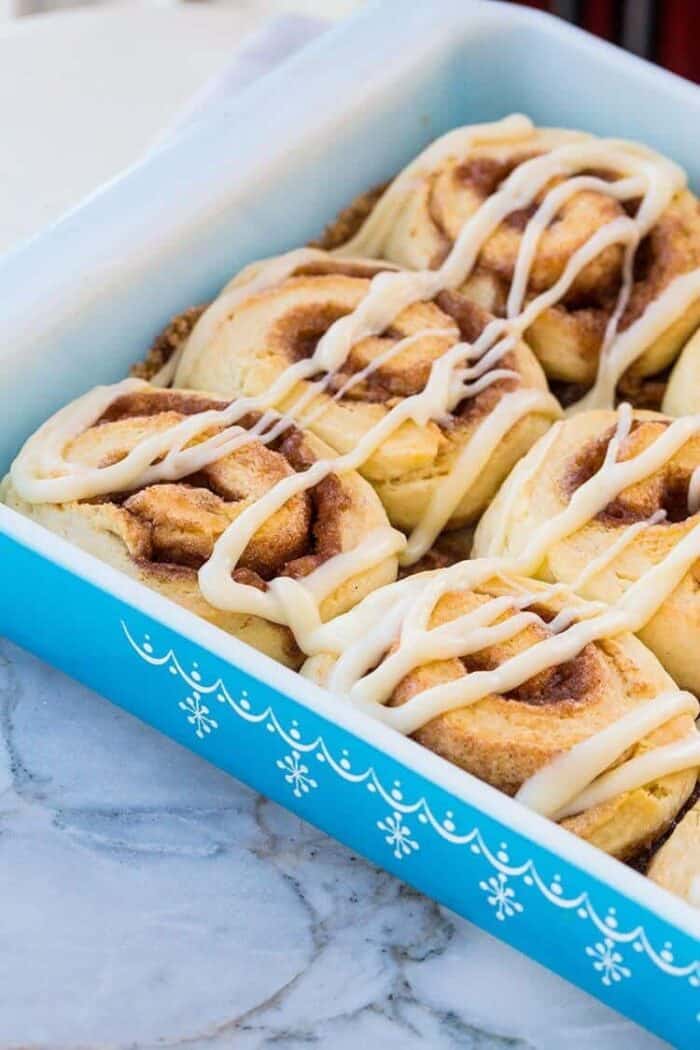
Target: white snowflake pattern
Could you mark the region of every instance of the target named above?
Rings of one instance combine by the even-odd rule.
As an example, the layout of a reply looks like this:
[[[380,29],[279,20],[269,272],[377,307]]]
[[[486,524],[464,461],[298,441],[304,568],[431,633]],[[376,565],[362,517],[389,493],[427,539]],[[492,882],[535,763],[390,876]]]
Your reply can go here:
[[[624,978],[630,977],[631,973],[630,969],[623,965],[624,961],[622,954],[616,949],[613,940],[607,936],[601,941],[597,942],[593,947],[586,947],[586,954],[593,959],[593,968],[600,973],[602,982],[606,987],[610,987],[613,983],[618,983]]]
[[[412,838],[410,827],[404,824],[402,816],[399,812],[395,811],[383,820],[377,821],[377,828],[385,833],[385,840],[392,848],[394,856],[399,860],[420,848],[419,843]]]
[[[314,757],[345,780],[352,780],[340,770],[350,770],[349,758],[334,760],[320,736],[314,745],[303,745],[300,730],[284,732],[273,710],[268,707],[262,715],[248,716],[252,704],[245,691],[230,694],[220,678],[206,686],[196,664],[188,671],[184,670],[173,649],[159,651],[148,634],[138,643],[123,620],[122,630],[133,653],[153,670],[161,670],[184,683],[181,694],[189,694],[178,705],[198,738],[202,740],[221,727],[201,698],[227,705],[221,710],[230,711],[282,738],[291,752],[277,764],[298,797],[318,786],[300,759]],[[567,900],[556,877],[556,886],[539,876],[533,861],[522,865],[522,883],[523,887],[537,887],[548,903],[560,908],[573,909],[581,919],[593,921],[599,929],[597,942],[585,947],[585,958],[606,989],[613,989],[626,979],[635,977],[635,968],[627,965],[624,945],[628,945],[665,976],[689,982],[692,989],[700,988],[700,972],[697,962],[681,963],[674,960],[669,945],[659,952],[650,945],[641,925],[624,934],[617,919],[603,918],[585,892]],[[388,815],[375,823],[399,860],[422,847],[411,836],[411,828],[404,824],[404,816],[393,808],[397,805],[411,814],[406,819],[428,825],[451,844],[468,844],[471,852],[496,866],[477,826],[467,835],[457,835],[451,812],[442,820],[434,816],[426,803],[410,806],[400,791],[386,789],[370,769],[364,776],[353,767],[352,783],[365,785],[369,792],[384,799]],[[477,883],[501,920],[524,910],[504,875]],[[503,847],[494,856],[504,864],[510,863]],[[692,1018],[700,1024],[700,1011]],[[228,728],[224,720],[222,732]]]
[[[501,921],[523,912],[524,907],[516,898],[515,892],[509,884],[505,874],[500,873],[496,876],[491,876],[488,880],[484,880],[479,883],[480,889],[486,893],[488,904],[496,909],[496,918]]]
[[[187,722],[195,728],[195,735],[201,740],[213,730],[218,729],[218,721],[211,716],[209,707],[202,703],[200,693],[194,692],[178,704],[179,708],[187,714]]]
[[[284,780],[292,786],[295,797],[300,798],[303,794],[307,794],[310,790],[318,787],[318,783],[310,774],[309,767],[301,761],[301,754],[293,749],[292,752],[276,762],[277,767],[285,774]]]

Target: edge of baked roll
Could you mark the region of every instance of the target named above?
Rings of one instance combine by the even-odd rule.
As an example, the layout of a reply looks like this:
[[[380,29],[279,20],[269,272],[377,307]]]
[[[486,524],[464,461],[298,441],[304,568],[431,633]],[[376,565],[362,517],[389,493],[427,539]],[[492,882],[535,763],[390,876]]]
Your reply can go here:
[[[299,667],[304,658],[288,626],[248,612],[215,607],[202,594],[197,575],[226,528],[278,482],[333,454],[318,438],[295,427],[287,429],[272,448],[256,439],[177,480],[162,480],[88,498],[54,502],[31,502],[21,496],[10,476],[3,482],[2,499],[7,505],[259,650],[292,667]],[[257,529],[233,571],[234,579],[262,592],[279,573],[300,580],[335,556],[354,549],[375,528],[389,528],[385,513],[371,486],[355,472],[332,474],[279,509]],[[199,392],[158,390],[144,387],[117,397],[104,414],[62,448],[68,464],[95,468],[117,464],[142,441],[202,412],[222,410],[227,403]],[[337,584],[319,605],[322,621],[344,612],[375,588],[396,579],[397,557],[390,554]],[[216,432],[215,428],[196,439],[200,441]]]

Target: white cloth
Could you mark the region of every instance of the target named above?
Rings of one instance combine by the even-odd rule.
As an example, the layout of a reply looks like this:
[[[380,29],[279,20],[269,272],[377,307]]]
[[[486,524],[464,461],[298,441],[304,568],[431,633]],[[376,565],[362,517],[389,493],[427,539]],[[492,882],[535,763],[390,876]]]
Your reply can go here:
[[[271,10],[276,0],[230,5],[183,3],[168,7],[138,4],[106,4],[0,22],[0,126],[2,133],[0,172],[0,254],[41,230],[99,186],[187,124],[203,119],[216,105],[298,49],[326,26],[323,20],[284,15],[265,21],[265,9]]]
[[[219,73],[207,81],[156,140],[153,148],[158,148],[176,138],[183,130],[209,118],[220,104],[229,99],[250,83],[296,52],[326,29],[329,24],[325,19],[293,14],[275,16],[259,30],[248,37],[232,57],[231,62]]]

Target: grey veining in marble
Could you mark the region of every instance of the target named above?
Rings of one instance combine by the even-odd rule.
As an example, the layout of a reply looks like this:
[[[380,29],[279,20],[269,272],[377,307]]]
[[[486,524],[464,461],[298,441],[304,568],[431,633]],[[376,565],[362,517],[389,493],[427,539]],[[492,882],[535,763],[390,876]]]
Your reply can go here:
[[[662,1044],[575,989],[412,890],[34,658],[5,642],[0,645],[0,1050],[48,1050],[192,1048],[300,1048],[309,1045],[355,1048],[541,1050],[658,1050]]]

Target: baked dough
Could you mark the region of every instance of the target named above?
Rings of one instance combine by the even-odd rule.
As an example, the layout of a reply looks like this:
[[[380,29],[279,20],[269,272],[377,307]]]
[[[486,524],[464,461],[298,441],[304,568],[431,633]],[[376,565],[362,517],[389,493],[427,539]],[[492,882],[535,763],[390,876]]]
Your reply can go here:
[[[632,525],[648,521],[656,512],[665,511],[666,519],[649,525],[579,589],[583,597],[613,604],[700,523],[700,516],[688,510],[688,488],[693,472],[700,464],[700,435],[695,434],[652,475],[626,489],[581,528],[549,548],[537,571],[538,578],[571,584]],[[537,445],[519,467],[521,482],[515,477],[504,486],[479,523],[475,537],[474,556],[490,553],[517,555],[537,530],[567,506],[574,492],[600,469],[618,418],[614,412],[601,410],[581,413],[564,421],[542,460]],[[696,655],[700,626],[700,564],[696,564],[639,634],[680,686],[700,693],[700,663]],[[630,434],[622,443],[617,459],[622,462],[638,455],[665,431],[672,420],[659,413],[635,411]]]
[[[700,412],[700,330],[688,341],[673,369],[665,394],[662,405],[663,412],[671,416],[680,416]]]
[[[161,482],[127,492],[64,503],[30,503],[20,497],[9,478],[4,483],[3,499],[8,505],[212,623],[289,666],[298,667],[304,659],[289,628],[256,615],[225,611],[208,604],[200,591],[197,572],[228,525],[278,482],[330,453],[317,437],[292,427],[273,448],[255,440],[175,483]],[[369,484],[354,472],[328,476],[308,492],[297,495],[263,523],[242,555],[233,578],[262,590],[270,579],[281,574],[301,579],[332,556],[353,549],[372,529],[388,525],[382,506]],[[111,405],[103,417],[74,440],[66,452],[68,460],[97,467],[118,461],[141,440],[169,428],[187,416],[226,404],[201,393],[148,389],[122,396]],[[322,620],[342,613],[375,588],[396,578],[397,560],[390,556],[340,584],[323,602],[320,609]]]
[[[672,681],[651,652],[630,633],[588,644],[573,660],[540,673],[506,695],[490,695],[475,704],[441,714],[414,732],[414,739],[447,760],[510,795],[555,757],[610,725],[639,704],[674,686]],[[500,577],[472,590],[447,593],[435,607],[428,627],[435,628],[484,605],[491,597],[537,592],[540,596],[531,608],[541,619],[507,641],[465,656],[431,662],[410,671],[393,691],[388,705],[400,707],[422,691],[477,671],[492,669],[551,635],[549,624],[557,613],[574,603],[583,618],[589,613],[587,603],[556,591],[551,586],[525,579]],[[609,853],[622,858],[634,855],[666,828],[690,794],[696,782],[696,771],[687,769],[626,793],[565,820],[564,826]],[[682,715],[645,737],[625,758],[694,734],[692,718]],[[308,660],[301,672],[324,685],[335,663],[333,656],[321,654]],[[515,613],[510,611],[494,622],[498,623]]]
[[[700,801],[688,811],[667,840],[655,854],[648,867],[647,874],[650,879],[671,892],[686,899],[696,906],[700,906]]]
[[[440,157],[439,161],[415,175],[378,254],[398,264],[415,269],[440,266],[466,223],[518,166],[564,145],[595,142],[595,137],[578,131],[534,127],[525,135],[520,124],[516,134],[482,139]],[[561,301],[543,312],[524,336],[538,357],[550,379],[579,386],[578,395],[595,379],[603,336],[619,290],[624,254],[621,244],[610,245],[583,268]],[[621,319],[620,331],[627,329],[674,278],[700,265],[700,202],[688,189],[680,188],[639,247],[630,297]],[[527,285],[530,298],[552,285],[560,277],[569,259],[596,231],[626,214],[625,203],[597,190],[584,189],[570,197],[540,239]],[[558,183],[556,176],[536,195],[532,204],[511,212],[482,245],[477,264],[463,288],[468,296],[493,313],[502,317],[524,231],[545,193]],[[631,380],[656,375],[669,365],[700,322],[699,300],[648,346],[629,371]],[[378,202],[376,193],[364,194],[329,226],[320,242],[322,246],[336,248],[356,234]],[[614,165],[604,163],[588,172],[608,181],[619,177]],[[651,150],[629,143],[628,148],[651,156]]]
[[[377,264],[346,263],[329,258],[302,269],[271,288],[245,298],[202,338],[208,321],[206,313],[195,329],[175,375],[175,385],[213,391],[228,397],[262,395],[294,363],[309,356],[333,322],[355,310],[367,292]],[[319,394],[300,417],[305,426],[338,452],[347,453],[400,401],[424,389],[432,363],[460,340],[473,342],[492,318],[486,311],[455,293],[444,292],[434,301],[413,303],[398,314],[388,330],[358,342],[326,392]],[[360,469],[379,494],[393,525],[408,531],[422,519],[439,483],[449,472],[482,423],[510,391],[519,390],[547,391],[546,379],[534,355],[521,340],[492,367],[509,373],[465,400],[445,421],[431,420],[422,425],[409,420],[385,439]],[[450,517],[448,528],[459,528],[476,520],[511,468],[558,415],[557,402],[551,397],[545,407],[521,415],[494,449]],[[338,397],[338,391],[380,355],[412,336],[419,337]],[[283,411],[293,411],[294,403],[308,391],[308,382],[298,383],[276,407]]]

